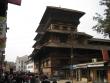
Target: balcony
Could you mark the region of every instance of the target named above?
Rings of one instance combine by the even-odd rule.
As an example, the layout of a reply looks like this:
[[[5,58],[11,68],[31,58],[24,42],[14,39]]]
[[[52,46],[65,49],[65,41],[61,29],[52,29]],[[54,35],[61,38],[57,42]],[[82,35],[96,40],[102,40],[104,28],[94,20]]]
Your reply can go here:
[[[70,48],[71,46],[71,45],[67,43],[55,42],[47,42],[43,45],[49,47],[57,47],[66,48]]]
[[[47,43],[43,44],[43,46],[52,47],[65,48],[76,48],[89,49],[95,49],[99,50],[105,47],[108,49],[110,49],[109,45],[107,48],[107,46],[97,45],[83,44],[77,43],[73,43],[73,46],[70,41],[70,43],[64,42],[66,43],[58,42],[45,42]]]
[[[72,25],[67,24],[69,25],[66,24],[64,25],[65,24],[51,24],[47,30],[49,32],[64,33],[69,34],[74,31],[76,31],[76,28]]]

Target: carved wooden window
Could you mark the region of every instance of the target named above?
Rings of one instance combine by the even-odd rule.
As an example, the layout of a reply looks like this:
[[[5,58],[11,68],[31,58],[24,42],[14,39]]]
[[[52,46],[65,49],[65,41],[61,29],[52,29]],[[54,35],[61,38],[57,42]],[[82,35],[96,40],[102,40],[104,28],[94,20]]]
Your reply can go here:
[[[63,30],[67,30],[67,26],[63,26]]]
[[[70,25],[69,27],[68,25],[67,30],[70,31],[71,29]]]
[[[59,29],[59,25],[57,24],[53,24],[52,28],[53,26],[53,29],[58,30]]]
[[[46,60],[46,65],[45,63],[46,67],[49,66],[49,60]]]
[[[61,40],[59,41],[63,43],[67,42],[68,38],[68,35],[65,35],[63,34],[58,38]]]

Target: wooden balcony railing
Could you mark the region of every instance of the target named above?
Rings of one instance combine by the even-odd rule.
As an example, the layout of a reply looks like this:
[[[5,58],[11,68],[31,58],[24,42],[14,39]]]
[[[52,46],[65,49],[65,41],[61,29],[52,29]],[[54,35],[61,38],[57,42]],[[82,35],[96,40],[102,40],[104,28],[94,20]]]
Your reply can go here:
[[[58,24],[51,24],[47,30],[47,31],[58,32],[67,33],[71,33],[71,31],[75,31],[76,29],[74,26],[70,25]]]

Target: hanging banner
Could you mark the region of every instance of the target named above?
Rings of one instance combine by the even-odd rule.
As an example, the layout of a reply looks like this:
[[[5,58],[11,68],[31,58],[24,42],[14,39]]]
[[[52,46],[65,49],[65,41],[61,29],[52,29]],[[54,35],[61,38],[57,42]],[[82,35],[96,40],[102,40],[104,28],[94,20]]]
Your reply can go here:
[[[106,49],[102,49],[102,54],[104,62],[105,61],[109,61],[109,57],[108,50]]]
[[[21,0],[8,0],[8,4],[9,3],[17,5],[21,5]]]

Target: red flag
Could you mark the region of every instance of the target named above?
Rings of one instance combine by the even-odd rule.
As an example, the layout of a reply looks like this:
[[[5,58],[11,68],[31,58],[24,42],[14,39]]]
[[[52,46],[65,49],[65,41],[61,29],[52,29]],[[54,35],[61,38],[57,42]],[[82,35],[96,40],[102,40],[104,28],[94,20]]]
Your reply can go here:
[[[108,61],[109,60],[109,56],[108,51],[107,49],[102,49],[102,53],[103,59],[104,61]]]
[[[21,0],[8,0],[8,3],[19,5],[21,5]]]

